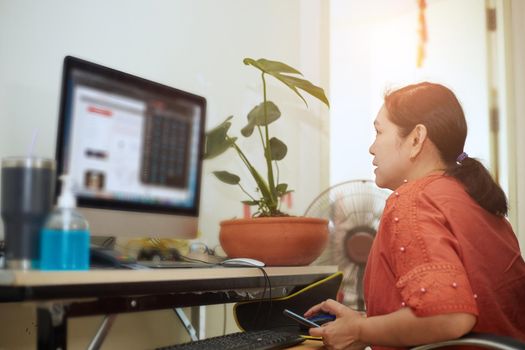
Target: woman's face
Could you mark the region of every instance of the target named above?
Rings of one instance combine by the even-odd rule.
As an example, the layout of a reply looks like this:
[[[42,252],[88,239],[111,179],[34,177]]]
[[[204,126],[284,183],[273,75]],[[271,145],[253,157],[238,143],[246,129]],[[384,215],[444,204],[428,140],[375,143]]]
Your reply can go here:
[[[410,148],[408,144],[408,138],[401,138],[399,134],[399,128],[389,119],[387,109],[383,105],[374,121],[374,125],[376,132],[376,136],[374,141],[368,151],[374,156],[373,160],[373,164],[376,168],[374,172],[376,177],[375,182],[380,187],[394,190],[398,187],[403,184],[403,180],[407,178],[408,171],[410,167]]]

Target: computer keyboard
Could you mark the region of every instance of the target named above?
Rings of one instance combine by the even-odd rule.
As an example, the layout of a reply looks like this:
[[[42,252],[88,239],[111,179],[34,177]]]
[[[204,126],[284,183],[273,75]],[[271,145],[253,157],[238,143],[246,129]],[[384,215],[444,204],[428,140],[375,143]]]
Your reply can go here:
[[[299,335],[288,332],[276,330],[257,330],[255,331],[239,332],[181,344],[159,348],[156,350],[220,350],[224,349],[233,350],[262,350],[281,349],[295,345],[306,340]]]

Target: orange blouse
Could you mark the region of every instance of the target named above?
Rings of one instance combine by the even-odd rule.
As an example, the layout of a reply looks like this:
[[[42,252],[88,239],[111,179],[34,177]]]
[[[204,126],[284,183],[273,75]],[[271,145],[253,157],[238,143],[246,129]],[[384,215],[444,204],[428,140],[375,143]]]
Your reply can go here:
[[[441,175],[431,175],[425,178],[402,185],[388,198],[377,234],[367,262],[364,283],[367,314],[371,316],[387,314],[404,307],[410,307],[417,316],[427,316],[457,312],[474,314],[478,317],[473,331],[505,335],[525,341],[525,263],[521,255],[516,237],[509,222],[504,218],[493,215],[482,208],[471,198],[460,183],[452,177]]]

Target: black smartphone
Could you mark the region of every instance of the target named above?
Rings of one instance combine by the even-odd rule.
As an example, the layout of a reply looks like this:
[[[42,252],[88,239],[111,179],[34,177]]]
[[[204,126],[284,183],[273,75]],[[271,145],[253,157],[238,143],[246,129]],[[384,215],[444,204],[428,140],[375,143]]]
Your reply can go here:
[[[284,315],[307,327],[311,328],[315,328],[320,327],[320,325],[305,318],[287,309],[283,309],[283,315]]]

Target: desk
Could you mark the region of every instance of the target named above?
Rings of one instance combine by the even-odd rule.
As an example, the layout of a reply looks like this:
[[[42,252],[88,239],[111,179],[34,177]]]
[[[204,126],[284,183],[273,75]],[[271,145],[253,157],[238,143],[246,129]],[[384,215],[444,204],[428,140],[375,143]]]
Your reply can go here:
[[[181,307],[229,303],[254,299],[261,296],[261,291],[265,284],[265,278],[258,268],[234,268],[214,267],[210,268],[175,269],[121,270],[63,271],[57,272],[0,270],[0,302],[35,302],[37,306],[38,342],[39,349],[66,349],[67,319],[71,317],[79,317],[97,315],[112,315],[121,313],[165,309]],[[272,296],[285,296],[298,287],[302,287],[324,278],[338,271],[336,266],[306,266],[302,267],[269,267],[265,268],[272,285]]]
[[[291,348],[288,349],[291,350],[305,350],[309,349],[311,350],[313,349],[320,350],[324,349],[322,341],[310,340],[306,340],[305,342],[301,344]]]

